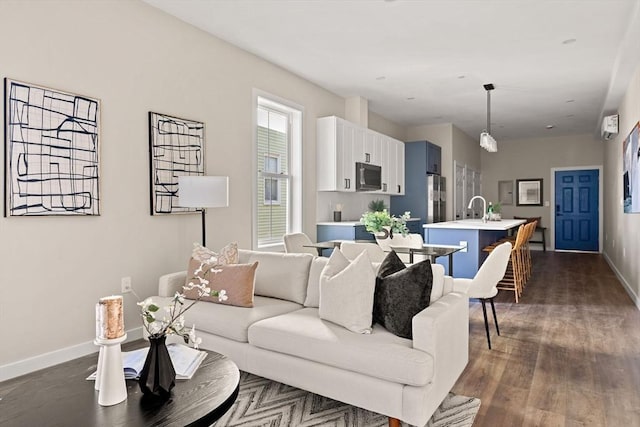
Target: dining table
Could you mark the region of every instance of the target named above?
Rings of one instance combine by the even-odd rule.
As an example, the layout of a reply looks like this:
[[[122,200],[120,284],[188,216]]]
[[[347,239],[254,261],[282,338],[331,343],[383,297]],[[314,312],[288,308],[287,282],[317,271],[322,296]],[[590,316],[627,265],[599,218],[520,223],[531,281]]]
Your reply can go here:
[[[361,240],[363,239],[355,240],[344,240],[336,239],[338,240],[320,241],[322,242],[310,243],[304,244],[303,247],[316,248],[319,256],[323,256],[323,251],[326,249],[335,249],[336,247],[340,247],[341,243],[347,241],[351,242],[376,244],[376,240]]]
[[[391,246],[390,248],[397,253],[409,254],[409,262],[414,263],[414,255],[417,254],[423,255],[428,257],[432,263],[436,263],[436,258],[444,256],[448,256],[449,275],[453,277],[453,254],[465,248],[465,246],[455,245],[447,245],[425,244],[421,247],[413,247]]]

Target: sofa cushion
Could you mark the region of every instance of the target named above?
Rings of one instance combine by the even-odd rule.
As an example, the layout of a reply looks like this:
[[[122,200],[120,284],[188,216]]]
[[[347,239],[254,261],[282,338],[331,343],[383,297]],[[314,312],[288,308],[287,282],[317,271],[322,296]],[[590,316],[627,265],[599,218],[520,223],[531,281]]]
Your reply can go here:
[[[407,267],[398,256],[395,251],[391,251],[382,263],[376,281],[373,315],[373,320],[394,334],[408,339],[412,339],[412,318],[429,305],[432,286],[432,272],[430,260],[421,261]]]
[[[308,281],[306,298],[304,302],[304,307],[312,307],[319,308],[320,292],[320,276],[329,259],[326,257],[314,257],[311,264]]]
[[[320,319],[316,308],[306,308],[257,322],[249,327],[249,343],[257,347],[298,357],[393,382],[418,386],[422,386],[432,381],[434,365],[432,356],[425,352],[412,348],[412,341],[394,335],[378,325],[374,326],[371,334],[355,334],[340,326]]]
[[[218,303],[243,307],[253,307],[255,275],[258,263],[256,262],[252,264],[233,264],[216,266],[213,270],[205,268],[205,272],[198,275],[208,281],[207,287],[216,291],[225,290],[226,299],[219,299],[219,297],[207,296],[200,297],[200,301]],[[187,299],[198,299],[199,292],[197,288],[185,289],[184,294]],[[196,271],[200,263],[192,258],[189,267],[189,271]],[[198,279],[192,278],[189,282],[199,284]]]
[[[307,295],[304,303],[305,307],[312,307],[319,308],[320,290],[320,276],[323,269],[329,259],[328,257],[314,257],[310,268],[309,279],[307,289]],[[381,263],[379,262],[371,262],[375,273],[378,269]],[[444,276],[444,269],[442,273]]]
[[[250,308],[239,307],[227,305],[198,302],[184,314],[185,318],[185,325],[189,327],[195,324],[196,330],[205,332],[240,342],[248,342],[247,331],[250,325],[260,320],[294,311],[303,307],[299,304],[278,299],[254,296],[254,306]],[[172,303],[172,297],[153,297],[154,302],[161,308]],[[187,305],[191,301],[186,301]]]
[[[265,252],[239,250],[239,262],[246,263],[260,262],[256,271],[255,294],[268,297],[278,298],[303,304],[306,296],[310,265],[314,257],[310,254]]]
[[[345,257],[339,249],[334,249],[329,261],[321,273],[320,282],[320,297],[319,312],[320,318],[331,321],[346,328],[352,332],[367,334],[371,332],[373,306],[375,283],[375,275],[367,252],[362,252],[351,262]]]

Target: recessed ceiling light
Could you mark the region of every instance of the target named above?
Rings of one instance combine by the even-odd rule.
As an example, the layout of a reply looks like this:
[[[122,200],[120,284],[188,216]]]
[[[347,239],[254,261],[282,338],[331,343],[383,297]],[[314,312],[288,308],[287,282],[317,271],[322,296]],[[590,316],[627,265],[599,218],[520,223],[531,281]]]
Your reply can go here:
[[[410,100],[414,100],[417,98],[413,97],[408,97],[405,99]]]
[[[546,129],[553,129],[554,127],[554,125],[548,125],[547,124]]]
[[[570,38],[572,39],[567,39],[563,41],[562,40],[562,44],[566,45],[574,43],[577,41],[575,38]]]
[[[576,101],[574,99],[570,99],[565,102],[567,103],[572,103]]]
[[[376,80],[382,81],[380,80],[384,80],[387,78],[384,76],[378,76],[380,77],[376,77]]]

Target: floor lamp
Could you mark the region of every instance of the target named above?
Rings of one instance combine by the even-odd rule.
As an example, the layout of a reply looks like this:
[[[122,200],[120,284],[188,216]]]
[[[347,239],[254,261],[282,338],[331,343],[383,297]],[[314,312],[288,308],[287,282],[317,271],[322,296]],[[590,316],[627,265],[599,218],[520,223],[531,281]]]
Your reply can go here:
[[[178,176],[178,206],[183,207],[196,208],[201,209],[202,219],[202,245],[206,246],[206,223],[205,218],[206,212],[206,208],[223,207],[228,207],[229,203],[229,193],[228,189],[229,183],[229,177],[223,176]]]

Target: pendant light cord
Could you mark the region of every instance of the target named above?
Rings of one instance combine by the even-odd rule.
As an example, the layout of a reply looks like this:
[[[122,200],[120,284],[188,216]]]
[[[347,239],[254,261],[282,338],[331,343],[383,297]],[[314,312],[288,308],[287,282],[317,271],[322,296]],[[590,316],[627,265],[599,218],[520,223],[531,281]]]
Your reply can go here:
[[[491,134],[491,129],[490,124],[491,126],[490,117],[491,115],[490,110],[491,112],[490,107],[491,103],[490,102],[491,94],[490,96],[491,90],[489,89],[487,89],[487,133]]]

